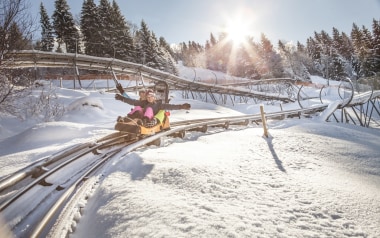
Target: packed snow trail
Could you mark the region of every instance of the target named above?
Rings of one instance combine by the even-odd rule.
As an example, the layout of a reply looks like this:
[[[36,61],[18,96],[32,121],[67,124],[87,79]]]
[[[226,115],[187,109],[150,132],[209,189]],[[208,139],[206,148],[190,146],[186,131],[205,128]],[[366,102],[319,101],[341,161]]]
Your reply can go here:
[[[73,237],[241,237],[380,237],[380,190],[378,149],[378,133],[362,133],[354,126],[328,123],[324,124],[294,120],[294,124],[281,122],[271,125],[270,138],[263,137],[261,128],[237,129],[204,136],[200,132],[188,135],[186,141],[175,139],[177,143],[160,148],[152,147],[142,149],[127,156],[109,168],[107,176],[87,205]],[[332,135],[328,130],[332,127],[349,127],[348,133],[359,141],[365,139],[375,142],[366,146],[359,147]],[[360,167],[365,169],[357,170],[354,163],[362,163]],[[239,138],[239,143],[233,143]]]

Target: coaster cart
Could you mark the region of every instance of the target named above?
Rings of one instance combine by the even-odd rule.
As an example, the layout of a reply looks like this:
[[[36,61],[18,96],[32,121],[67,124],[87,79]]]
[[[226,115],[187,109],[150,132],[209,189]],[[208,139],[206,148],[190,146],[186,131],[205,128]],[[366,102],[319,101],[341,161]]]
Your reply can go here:
[[[159,132],[170,129],[170,124],[169,120],[170,112],[163,110],[161,110],[155,115],[156,123],[152,125],[144,125],[141,123],[141,119],[134,119],[125,117],[123,122],[118,121],[115,125],[115,129],[123,133],[128,133],[131,139],[135,138],[138,139],[153,135]],[[157,100],[162,100],[166,103],[168,103],[168,97],[169,91],[167,83],[163,82],[159,82],[154,85],[153,89],[156,93]],[[157,139],[150,144],[161,146],[161,140]]]

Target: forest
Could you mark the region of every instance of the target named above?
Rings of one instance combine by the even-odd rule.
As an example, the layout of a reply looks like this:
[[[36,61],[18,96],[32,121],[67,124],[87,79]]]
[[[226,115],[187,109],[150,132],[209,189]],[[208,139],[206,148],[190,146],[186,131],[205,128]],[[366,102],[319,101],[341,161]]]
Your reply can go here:
[[[376,89],[380,75],[380,27],[379,20],[373,19],[372,27],[358,26],[352,22],[352,29],[350,33],[341,32],[334,27],[330,35],[327,31],[316,32],[306,40],[306,44],[278,41],[275,46],[262,32],[260,39],[247,36],[245,41],[239,45],[235,45],[228,37],[228,33],[224,32],[210,33],[210,38],[204,44],[192,41],[184,42],[177,45],[170,45],[162,35],[159,39],[146,23],[142,20],[139,26],[126,20],[122,14],[116,1],[100,0],[97,6],[93,0],[84,0],[80,14],[79,19],[74,19],[66,0],[55,0],[55,9],[50,17],[43,4],[40,5],[40,23],[41,35],[38,41],[32,43],[25,32],[17,28],[23,27],[15,21],[11,24],[1,26],[2,34],[1,52],[5,53],[12,49],[20,49],[31,48],[43,51],[77,53],[101,57],[109,57],[141,64],[173,74],[178,74],[175,65],[181,60],[185,66],[203,68],[220,71],[233,76],[254,79],[262,79],[288,77],[298,80],[308,81],[311,75],[320,75],[327,79],[340,80],[347,78],[354,80],[371,80]],[[26,0],[6,0],[3,4],[14,1],[21,2]],[[13,37],[4,37],[9,34]],[[17,45],[13,42],[22,42]]]

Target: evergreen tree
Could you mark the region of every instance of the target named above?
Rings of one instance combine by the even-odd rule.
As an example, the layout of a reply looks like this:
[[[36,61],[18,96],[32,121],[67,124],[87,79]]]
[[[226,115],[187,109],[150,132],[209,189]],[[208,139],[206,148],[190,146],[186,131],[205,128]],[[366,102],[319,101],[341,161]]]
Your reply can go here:
[[[149,29],[144,20],[142,20],[141,23],[141,27],[138,33],[138,43],[137,41],[138,47],[138,62],[150,67],[158,69],[160,68],[159,61],[158,43],[155,38],[151,31]]]
[[[233,65],[229,65],[228,73],[235,76],[240,77],[255,78],[255,75],[258,73],[254,71],[255,67],[252,64],[250,55],[245,47],[239,47],[235,49],[234,48],[233,57]]]
[[[364,57],[364,53],[362,53],[361,48],[362,42],[361,44],[362,39],[362,35],[360,30],[356,24],[354,22],[353,25],[351,32],[351,36],[352,44],[354,49],[355,55],[354,59],[352,61],[352,65],[354,72],[353,72],[356,77],[359,78],[361,77],[361,69],[362,67],[360,62]]]
[[[368,29],[363,26],[362,30],[355,24],[353,24],[353,28],[351,32],[351,36],[356,55],[357,55],[357,63],[355,66],[356,73],[359,78],[362,77],[372,76],[373,74],[372,70],[374,66],[372,57],[373,49],[372,36]]]
[[[375,66],[374,51],[374,47],[375,47],[373,43],[374,43],[373,39],[372,34],[369,30],[369,29],[364,26],[362,26],[362,30],[364,38],[363,39],[365,50],[366,51],[365,54],[366,56],[363,63],[364,75],[367,76],[373,76],[375,71],[376,71]]]
[[[305,52],[306,49],[305,46],[298,41],[297,42],[297,51],[300,52]]]
[[[340,32],[335,28],[333,28],[333,46],[337,51],[345,60],[350,61],[350,60],[352,57],[354,49],[353,48],[351,40],[343,31],[340,35]]]
[[[288,73],[291,77],[295,77],[297,75],[296,68],[296,62],[295,55],[296,53],[295,46],[290,44],[285,44],[284,42],[280,41],[279,40],[278,45],[279,51],[281,56],[283,60],[283,64],[285,68],[286,71],[290,71]]]
[[[161,49],[162,49],[164,53],[164,57],[166,62],[166,69],[165,71],[175,75],[178,75],[178,72],[176,66],[176,62],[174,58],[174,53],[170,46],[167,42],[164,37],[160,37],[159,40],[159,45]]]
[[[100,43],[102,39],[101,38],[100,24],[98,14],[98,10],[96,5],[93,0],[85,0],[83,3],[81,13],[81,31],[83,35],[84,46],[85,54],[90,55],[97,56],[101,56],[101,50]]]
[[[54,46],[54,35],[53,28],[46,10],[42,2],[41,1],[40,8],[40,15],[41,31],[41,35],[40,50],[45,51],[51,52],[53,50]]]
[[[262,33],[261,36],[261,41],[260,45],[259,54],[261,59],[259,62],[259,71],[263,76],[267,78],[278,77],[282,77],[283,73],[283,68],[280,55],[275,52],[273,48],[273,46],[268,38]]]
[[[307,52],[310,57],[311,57],[314,62],[320,61],[321,57],[321,51],[322,53],[321,47],[315,39],[311,37],[310,36],[307,40],[306,45]]]
[[[216,39],[212,33],[210,33],[210,46],[212,47],[216,45],[217,43]]]
[[[297,61],[299,61],[299,74],[301,78],[301,80],[308,79],[310,79],[310,74],[313,73],[314,73],[314,69],[312,59],[308,56],[307,51],[305,46],[299,42],[297,42],[296,49]]]
[[[173,58],[173,59],[175,58],[175,54],[173,50],[166,40],[165,39],[164,37],[160,37],[159,39],[159,43],[160,47],[163,47]],[[198,47],[200,47],[199,44]]]
[[[374,66],[374,70],[377,75],[379,75],[380,73],[380,21],[373,19],[372,30],[373,28],[373,50]]]
[[[121,13],[120,9],[116,2],[117,1],[113,1],[110,17],[110,25],[111,35],[113,35],[113,42],[115,49],[115,56],[116,58],[128,61],[134,61],[136,56],[136,51],[134,45],[133,39],[130,32],[130,29]]]
[[[98,31],[100,32],[100,46],[99,44],[101,57],[112,57],[116,56],[116,40],[117,36],[114,31],[115,27],[113,22],[112,21],[112,8],[110,2],[107,0],[100,0],[100,2],[98,8],[98,16],[100,24],[99,27]]]
[[[245,50],[243,51],[242,60],[242,64],[244,65],[242,68],[243,72],[241,73],[241,77],[245,77],[251,79],[259,79],[262,77],[259,71],[259,66],[260,58],[258,52],[260,47],[259,46],[253,39],[252,37],[248,37],[246,42],[247,46]]]
[[[153,46],[155,57],[154,55],[153,60],[154,64],[153,67],[162,71],[166,71],[167,67],[167,62],[165,57],[165,53],[163,49],[163,48],[160,47],[159,42],[156,36],[153,32],[151,32],[152,40],[153,43],[154,41],[154,48]]]
[[[332,43],[330,49],[330,57],[331,63],[329,67],[331,68],[330,71],[330,78],[337,80],[340,80],[348,75],[346,73],[345,70],[345,65],[347,65],[348,64],[346,59],[342,56],[340,52],[345,52],[343,38],[338,30],[339,29],[333,28],[333,34]]]
[[[185,60],[186,60],[187,44],[184,42],[183,42],[179,44],[178,48],[178,52],[177,55],[178,53],[177,59],[182,61],[183,65],[186,65]]]
[[[229,65],[234,62],[230,63],[230,59],[232,51],[232,47],[233,43],[232,40],[228,40],[228,34],[225,32],[220,32],[218,42],[216,46],[217,51],[216,51],[218,62],[217,70],[222,72],[227,73],[229,69]]]
[[[208,43],[210,43],[206,46],[205,53],[206,63],[206,68],[212,70],[217,70],[218,68],[218,54],[217,43],[218,43],[215,37],[211,32],[210,34],[210,39]]]
[[[27,12],[28,9],[25,1],[21,0],[19,1],[0,1],[0,65],[2,65],[4,61],[5,55],[11,55],[13,50],[22,50],[26,49],[31,48],[31,41],[32,27],[34,25]],[[1,105],[1,99],[0,102]]]
[[[197,67],[196,59],[197,57],[197,49],[196,45],[194,41],[193,42],[189,41],[188,44],[184,43],[185,47],[183,49],[183,61],[185,66],[192,67]]]
[[[9,51],[26,49],[26,46],[30,43],[28,39],[26,39],[16,22],[12,22],[9,29],[6,42],[8,52]]]
[[[74,23],[73,17],[69,10],[69,7],[66,0],[55,0],[55,10],[53,14],[53,24],[55,32],[57,36],[58,46],[58,51],[63,51],[62,44],[65,44],[66,48],[66,52],[71,53],[80,52],[78,45],[79,38],[79,33]]]

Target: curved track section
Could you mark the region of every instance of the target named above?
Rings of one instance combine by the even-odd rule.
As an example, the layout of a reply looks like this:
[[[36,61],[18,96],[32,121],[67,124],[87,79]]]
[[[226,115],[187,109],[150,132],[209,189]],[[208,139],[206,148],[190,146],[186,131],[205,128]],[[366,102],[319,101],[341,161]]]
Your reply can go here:
[[[116,132],[92,143],[84,143],[58,152],[49,157],[43,158],[24,168],[8,176],[0,181],[0,211],[3,217],[16,237],[45,237],[51,232],[58,232],[62,228],[59,221],[66,224],[65,219],[60,218],[60,214],[69,213],[64,209],[81,187],[86,185],[86,181],[90,178],[101,176],[100,168],[108,162],[114,156],[120,157],[143,146],[159,141],[166,136],[175,136],[184,137],[186,131],[195,131],[206,132],[209,127],[221,127],[227,129],[230,125],[246,126],[252,122],[259,123],[262,115],[247,115],[242,116],[202,119],[172,123],[171,129],[145,138],[140,138],[126,133]],[[312,113],[323,110],[325,105],[311,109],[304,109],[275,113],[266,113],[266,118],[278,119],[295,116],[299,117],[303,114]],[[70,232],[67,226],[63,232]]]
[[[136,75],[140,75],[147,79],[157,82],[162,81],[167,83],[171,89],[185,90],[212,93],[225,94],[265,100],[277,100],[285,102],[295,101],[287,96],[279,95],[275,93],[270,93],[258,92],[235,87],[210,84],[194,81],[192,81],[139,64],[133,63],[112,58],[107,58],[84,55],[80,54],[33,51],[27,50],[25,51],[18,51],[11,54],[12,59],[11,63],[4,66],[10,68],[25,68],[48,67],[62,67],[73,68],[76,72],[80,69],[103,70],[110,70],[116,73]]]
[[[0,211],[4,220],[5,220],[16,237],[44,237],[48,230],[48,226],[70,196],[86,178],[92,174],[111,157],[120,151],[126,143],[132,143],[137,140],[130,140],[127,134],[116,133],[95,143],[85,143],[59,152],[47,158],[42,159],[21,170],[14,173],[1,181],[1,196]]]

